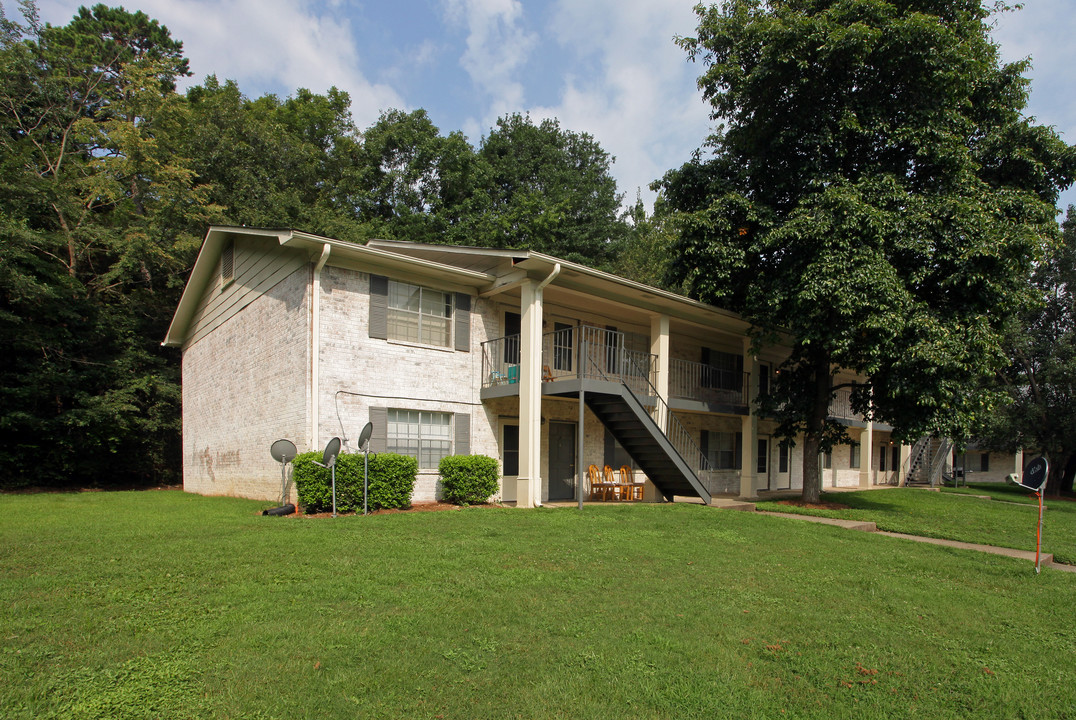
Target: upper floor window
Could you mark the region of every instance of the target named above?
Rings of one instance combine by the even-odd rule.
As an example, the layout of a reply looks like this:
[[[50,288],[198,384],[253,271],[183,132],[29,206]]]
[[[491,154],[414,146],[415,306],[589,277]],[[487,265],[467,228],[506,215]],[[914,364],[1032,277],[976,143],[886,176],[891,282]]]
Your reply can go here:
[[[388,335],[390,339],[447,347],[451,345],[451,327],[453,304],[453,295],[449,293],[393,280],[388,281]]]

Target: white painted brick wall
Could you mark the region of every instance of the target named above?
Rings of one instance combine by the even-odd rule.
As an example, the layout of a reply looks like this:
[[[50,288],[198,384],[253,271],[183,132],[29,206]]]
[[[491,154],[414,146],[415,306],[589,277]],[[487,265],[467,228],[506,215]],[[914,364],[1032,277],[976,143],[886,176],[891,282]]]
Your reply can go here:
[[[302,452],[307,445],[309,314],[307,296],[310,268],[296,271],[199,341],[184,349],[182,363],[182,394],[184,490],[200,494],[237,496],[261,499],[278,499],[281,485],[280,465],[268,454],[271,444],[280,437],[292,440]]]

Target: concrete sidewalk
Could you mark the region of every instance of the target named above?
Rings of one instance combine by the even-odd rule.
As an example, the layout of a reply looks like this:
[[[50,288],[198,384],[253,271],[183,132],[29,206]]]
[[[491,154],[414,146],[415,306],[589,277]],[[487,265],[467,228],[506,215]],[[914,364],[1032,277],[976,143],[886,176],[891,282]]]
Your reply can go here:
[[[755,511],[764,515],[813,522],[841,527],[846,529],[864,531],[906,540],[982,552],[1021,559],[1035,563],[1035,552],[980,544],[897,533],[878,530],[875,522],[836,519],[788,513],[781,513],[765,511]],[[1076,573],[1076,566],[1054,562],[1052,554],[1043,553],[1040,557],[1041,567],[1049,567],[1066,572]],[[715,502],[714,507],[722,508],[727,506]]]

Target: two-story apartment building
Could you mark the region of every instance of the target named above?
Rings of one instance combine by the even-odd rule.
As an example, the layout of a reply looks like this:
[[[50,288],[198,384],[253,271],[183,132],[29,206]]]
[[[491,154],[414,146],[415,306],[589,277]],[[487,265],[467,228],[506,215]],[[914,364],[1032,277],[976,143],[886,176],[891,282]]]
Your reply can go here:
[[[374,423],[371,450],[410,453],[420,460],[415,501],[433,500],[438,494],[437,464],[446,454],[479,453],[499,458],[503,472],[500,498],[525,508],[586,493],[586,467],[630,465],[647,499],[728,494],[754,498],[761,492],[802,487],[802,443],[789,448],[776,441],[773,422],[756,414],[751,399],[766,387],[785,350],[774,346],[753,355],[746,322],[734,313],[542,253],[376,241],[361,246],[293,230],[212,227],[208,232],[164,343],[182,349],[184,486],[187,491],[271,499],[279,493],[279,468],[267,452],[274,439],[289,438],[302,450],[319,450],[336,435],[350,451],[363,424]],[[894,482],[909,449],[890,444],[890,428],[856,418],[839,393],[832,411],[847,424],[856,444],[840,446],[822,461],[825,485],[860,486]]]

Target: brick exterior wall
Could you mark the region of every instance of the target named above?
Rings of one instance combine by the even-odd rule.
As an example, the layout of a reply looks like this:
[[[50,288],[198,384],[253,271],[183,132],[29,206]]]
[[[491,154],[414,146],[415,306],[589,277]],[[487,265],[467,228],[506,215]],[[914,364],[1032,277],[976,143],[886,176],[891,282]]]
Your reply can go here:
[[[208,495],[225,495],[264,499],[279,499],[281,484],[280,465],[270,457],[269,448],[277,438],[292,439],[301,453],[308,448],[309,305],[306,299],[311,270],[307,265],[284,279],[203,338],[183,349],[182,366],[183,473],[185,491]]]
[[[481,344],[488,336],[487,327],[496,332],[496,313],[490,303],[472,297],[470,352],[465,352],[369,337],[369,273],[328,266],[323,270],[321,281],[320,414],[318,448],[334,436],[348,439],[345,450],[358,451],[354,444],[363,426],[370,420],[369,407],[437,411],[470,416],[470,453],[499,457],[496,423],[492,421],[480,402]],[[413,497],[414,502],[434,501],[441,494],[437,468],[420,468]]]

